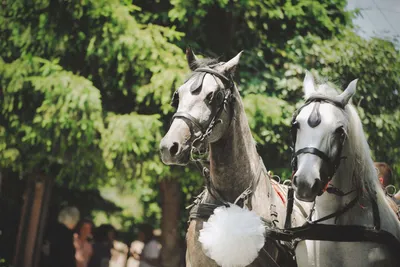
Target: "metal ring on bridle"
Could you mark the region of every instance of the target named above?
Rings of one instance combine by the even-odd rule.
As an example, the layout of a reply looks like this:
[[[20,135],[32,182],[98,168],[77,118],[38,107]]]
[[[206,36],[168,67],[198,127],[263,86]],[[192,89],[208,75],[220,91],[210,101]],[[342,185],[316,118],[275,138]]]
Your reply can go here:
[[[385,190],[386,194],[392,197],[396,192],[397,189],[396,188],[394,185],[389,185],[385,187]],[[391,189],[392,191],[389,190]]]

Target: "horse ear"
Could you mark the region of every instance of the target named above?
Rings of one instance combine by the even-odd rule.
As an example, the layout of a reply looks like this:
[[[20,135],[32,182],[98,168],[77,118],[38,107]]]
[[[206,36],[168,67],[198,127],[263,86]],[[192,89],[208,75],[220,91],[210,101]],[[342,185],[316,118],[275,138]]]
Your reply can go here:
[[[306,74],[303,83],[303,87],[305,98],[307,98],[311,96],[312,94],[316,92],[316,88],[313,76],[310,71],[306,70],[305,72]]]
[[[189,67],[192,71],[196,69],[197,68],[196,63],[196,62],[198,59],[190,47],[187,47],[186,52],[186,56],[188,63]]]
[[[343,104],[344,105],[348,104],[348,103],[351,98],[355,93],[356,92],[356,88],[358,80],[357,78],[350,83],[343,93],[339,95],[340,100]]]
[[[243,49],[242,51],[238,53],[235,57],[231,59],[227,62],[222,65],[221,68],[222,68],[221,71],[225,73],[229,73],[233,74],[235,71],[238,64],[239,64],[240,58],[243,52]]]

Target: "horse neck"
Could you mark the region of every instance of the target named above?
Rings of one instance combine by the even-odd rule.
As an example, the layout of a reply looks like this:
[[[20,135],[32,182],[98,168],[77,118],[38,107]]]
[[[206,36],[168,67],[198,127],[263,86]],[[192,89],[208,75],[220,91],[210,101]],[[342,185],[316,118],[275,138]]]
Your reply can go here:
[[[210,144],[210,171],[212,183],[227,200],[232,202],[249,186],[253,179],[257,179],[261,168],[259,156],[256,150],[255,144],[251,134],[246,115],[237,90],[235,94],[236,101],[234,105],[235,115],[232,119],[231,124],[226,133],[221,139],[214,143]]]

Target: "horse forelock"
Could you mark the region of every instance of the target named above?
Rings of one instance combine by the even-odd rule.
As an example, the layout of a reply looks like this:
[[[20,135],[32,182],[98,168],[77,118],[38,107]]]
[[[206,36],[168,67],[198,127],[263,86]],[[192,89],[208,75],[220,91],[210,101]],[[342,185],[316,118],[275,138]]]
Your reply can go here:
[[[192,80],[193,81],[190,86],[189,90],[193,93],[197,93],[201,91],[204,78],[206,74],[205,72],[199,72],[191,71],[187,76],[184,83],[186,83]],[[219,63],[223,63],[224,62],[219,62],[218,59],[212,58],[204,58],[202,59],[198,59],[190,64],[190,68],[192,69],[203,68],[208,67],[213,68],[213,66]]]

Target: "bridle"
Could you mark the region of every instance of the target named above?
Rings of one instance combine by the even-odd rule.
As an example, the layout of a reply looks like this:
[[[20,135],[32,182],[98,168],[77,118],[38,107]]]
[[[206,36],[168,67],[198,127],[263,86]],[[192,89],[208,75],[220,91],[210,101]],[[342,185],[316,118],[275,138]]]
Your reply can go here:
[[[381,220],[375,190],[367,190],[371,201],[373,220],[373,226],[353,225],[337,225],[336,221],[340,216],[348,211],[358,203],[359,197],[359,193],[348,203],[334,212],[316,220],[312,220],[312,216],[315,208],[315,200],[305,224],[298,227],[291,227],[291,218],[294,203],[293,188],[289,185],[288,196],[288,200],[285,224],[285,229],[270,228],[266,228],[266,236],[278,240],[291,242],[294,249],[298,242],[304,240],[311,240],[345,242],[373,242],[387,245],[391,249],[399,261],[400,259],[398,252],[400,248],[400,241],[391,233],[381,228]],[[314,102],[319,103],[323,102],[332,104],[344,110],[346,105],[339,100],[324,96],[318,95],[314,95],[307,100],[305,104],[298,109],[293,115],[292,124],[293,148],[292,163],[293,173],[297,172],[297,156],[304,153],[308,153],[316,155],[329,165],[329,169],[324,179],[325,187],[320,193],[322,194],[325,190],[329,193],[342,197],[361,189],[358,188],[346,193],[333,186],[327,187],[330,181],[336,172],[342,158],[341,153],[346,137],[344,133],[340,136],[338,152],[333,161],[322,151],[313,147],[308,147],[295,151],[297,130],[296,125],[293,125],[302,108]],[[335,217],[335,223],[331,224],[320,223]]]
[[[210,73],[214,79],[219,78],[226,88],[219,88],[213,95],[211,99],[209,99],[209,103],[212,108],[212,113],[209,120],[205,126],[196,118],[187,112],[176,112],[173,116],[171,122],[172,123],[174,119],[179,118],[188,122],[192,135],[195,135],[194,126],[200,133],[194,139],[191,144],[191,156],[192,160],[195,152],[200,153],[196,146],[196,143],[203,143],[211,134],[215,126],[223,121],[220,117],[222,113],[230,104],[231,107],[234,101],[233,93],[234,83],[232,77],[228,77],[212,68],[221,64],[216,64],[208,67],[198,68],[194,70],[192,76],[187,79],[185,83],[197,74],[197,80],[194,81],[189,91],[194,92],[201,89],[205,75]],[[179,102],[179,98],[178,91],[175,91],[170,104],[177,109]],[[233,117],[233,108],[232,110],[232,115],[229,124],[230,124]]]
[[[291,124],[292,144],[292,158],[291,163],[293,174],[294,175],[298,168],[298,156],[302,154],[312,154],[317,156],[322,159],[326,166],[327,166],[327,170],[323,171],[320,176],[321,176],[322,185],[321,190],[318,195],[322,195],[338,169],[342,159],[344,159],[347,157],[342,157],[342,151],[344,144],[346,140],[346,135],[343,129],[339,134],[338,147],[337,153],[333,160],[324,152],[314,147],[305,147],[300,149],[296,151],[296,144],[298,124],[296,121],[296,118],[303,108],[307,106],[312,103],[328,103],[333,105],[343,110],[345,109],[345,104],[335,99],[320,95],[314,95],[307,99],[304,105],[299,108],[293,115]]]
[[[343,157],[341,155],[346,138],[344,130],[340,135],[337,154],[333,160],[324,152],[314,147],[306,147],[296,151],[295,148],[297,133],[296,118],[302,109],[311,103],[328,103],[336,106],[343,110],[347,105],[338,98],[334,99],[326,96],[319,95],[315,95],[311,97],[294,113],[292,121],[292,133],[293,147],[292,161],[293,175],[297,170],[297,159],[298,155],[306,153],[312,154],[321,158],[328,166],[328,170],[325,177],[321,177],[324,186],[320,193],[326,192],[342,197],[348,195],[356,191],[357,195],[348,203],[334,212],[316,220],[312,220],[312,216],[315,209],[315,200],[306,221],[306,223],[298,227],[292,227],[291,222],[294,200],[294,190],[290,185],[288,190],[285,229],[272,228],[266,227],[266,237],[292,243],[292,247],[288,247],[294,251],[299,241],[306,240],[332,241],[335,242],[373,242],[388,245],[388,246],[400,262],[400,256],[398,252],[400,248],[400,241],[391,233],[381,228],[381,222],[376,194],[375,190],[367,190],[371,201],[373,220],[373,226],[353,225],[337,225],[336,221],[340,216],[348,211],[358,203],[359,197],[359,187],[346,193],[333,186],[327,187],[332,178],[335,174]],[[326,221],[331,218],[335,218],[335,224],[330,224],[320,223]],[[309,126],[317,125],[318,122]]]

